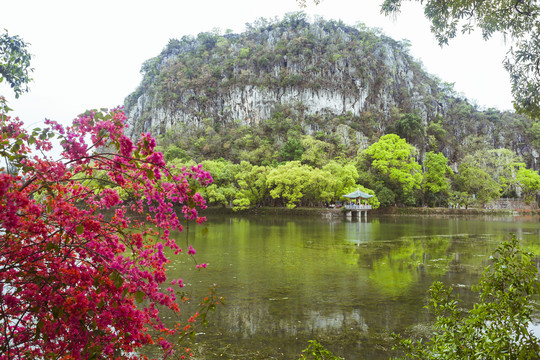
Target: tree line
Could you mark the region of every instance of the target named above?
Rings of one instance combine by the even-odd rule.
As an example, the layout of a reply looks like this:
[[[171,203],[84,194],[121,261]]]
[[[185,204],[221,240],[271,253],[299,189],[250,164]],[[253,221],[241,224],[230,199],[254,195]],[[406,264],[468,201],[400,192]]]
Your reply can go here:
[[[465,156],[455,172],[450,166],[448,159],[440,152],[428,151],[421,160],[416,148],[396,134],[387,134],[352,158],[335,157],[331,160],[325,157],[317,158],[317,152],[300,151],[296,160],[276,162],[267,165],[251,163],[245,160],[238,162],[223,159],[203,160],[200,164],[213,175],[213,183],[201,192],[211,205],[224,206],[240,209],[264,206],[285,206],[292,208],[299,206],[323,206],[345,200],[342,196],[357,189],[376,196],[367,201],[375,208],[393,206],[483,206],[500,197],[519,197],[530,203],[536,202],[540,191],[540,177],[537,171],[528,169],[518,155],[507,149],[480,150]],[[194,165],[195,161],[186,159],[185,154],[175,144],[161,148],[168,163],[178,168]],[[295,153],[294,145],[288,149],[286,144],[281,151]],[[323,148],[319,150],[319,155],[327,155]]]

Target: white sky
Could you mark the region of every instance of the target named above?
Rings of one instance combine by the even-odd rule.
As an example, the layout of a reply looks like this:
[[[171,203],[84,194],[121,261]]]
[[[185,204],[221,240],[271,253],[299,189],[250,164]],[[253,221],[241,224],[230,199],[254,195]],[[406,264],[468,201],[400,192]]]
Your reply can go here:
[[[91,1],[29,0],[0,0],[1,17],[0,28],[6,28],[11,35],[18,35],[31,44],[30,51],[33,55],[34,80],[30,85],[30,92],[15,100],[8,86],[0,85],[0,93],[7,97],[14,114],[20,117],[28,127],[36,127],[45,117],[66,123],[87,109],[122,105],[124,98],[134,90],[141,80],[140,67],[145,60],[158,55],[171,38],[179,38],[218,28],[222,30],[231,29],[236,33],[243,32],[246,23],[252,23],[259,18],[282,18],[284,14],[300,10],[295,0],[152,0],[95,0]],[[461,36],[442,50],[436,43],[419,5],[406,3],[398,18],[386,18],[379,13],[380,0],[325,0],[317,7],[309,0],[309,7],[303,10],[310,15],[319,15],[326,19],[342,20],[350,26],[362,21],[369,27],[378,27],[395,40],[408,39],[412,42],[411,52],[414,57],[421,60],[428,72],[447,82],[455,82],[455,89],[482,107],[495,107],[503,110],[512,109],[509,78],[501,64],[508,47],[499,38],[484,42],[478,34]]]

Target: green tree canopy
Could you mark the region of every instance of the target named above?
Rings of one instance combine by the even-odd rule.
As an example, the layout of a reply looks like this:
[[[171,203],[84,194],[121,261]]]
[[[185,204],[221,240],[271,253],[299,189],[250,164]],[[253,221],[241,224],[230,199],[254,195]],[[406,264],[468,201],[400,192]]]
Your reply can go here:
[[[508,149],[493,149],[489,150],[480,150],[471,154],[463,160],[463,162],[481,169],[491,176],[492,180],[499,184],[500,188],[500,192],[502,196],[510,196],[516,193],[516,187],[518,182],[516,176],[519,169],[525,166],[521,158],[512,151]]]
[[[322,167],[328,160],[328,154],[330,146],[329,144],[323,141],[316,139],[309,135],[302,136],[301,144],[304,150],[301,156],[302,162],[316,167]]]
[[[322,169],[330,174],[336,181],[333,186],[332,192],[333,192],[335,198],[338,198],[347,193],[354,191],[357,186],[358,177],[358,172],[356,168],[352,163],[342,164],[335,161],[329,161]],[[352,191],[348,190],[353,189]]]
[[[21,93],[29,91],[27,84],[31,81],[30,74],[33,70],[30,66],[31,56],[27,49],[28,45],[18,35],[10,36],[6,29],[5,32],[0,35],[0,83],[5,80],[10,85],[14,92],[17,99]]]
[[[329,202],[335,199],[335,187],[339,179],[333,176],[327,171],[317,168],[308,168],[309,172],[306,186],[304,192],[304,201],[309,201],[308,205],[313,205],[317,204],[322,205],[323,202]]]
[[[520,168],[517,173],[517,179],[525,196],[525,199],[529,202],[534,201],[540,194],[540,176],[538,171],[524,168]]]
[[[382,180],[388,188],[398,195],[398,199],[404,203],[410,203],[409,199],[420,186],[422,182],[422,176],[421,167],[415,160],[414,155],[416,152],[415,148],[397,135],[393,134],[389,134],[380,138],[378,142],[374,143],[363,152],[369,165],[370,169],[376,177]]]
[[[268,189],[266,181],[266,178],[268,174],[268,168],[264,166],[255,166],[243,160],[240,164],[240,168],[238,172],[235,176],[239,189],[236,194],[233,202],[235,206],[235,209],[246,209],[252,206],[256,206],[262,202],[268,194]]]
[[[206,160],[202,162],[203,168],[210,172],[213,178],[213,183],[203,190],[203,194],[209,203],[219,204],[225,206],[232,206],[232,202],[234,199],[238,189],[235,185],[235,177],[240,169],[240,165],[233,164],[222,159],[216,160]]]
[[[267,184],[271,189],[270,194],[274,199],[281,198],[288,208],[294,208],[302,198],[304,195],[304,191],[307,187],[310,181],[311,170],[310,172],[310,166],[304,165],[297,161],[291,161],[270,171],[267,178]]]
[[[465,194],[470,199],[465,199],[462,195],[461,198],[465,203],[472,203],[476,202],[483,205],[500,196],[501,185],[497,183],[489,173],[475,164],[475,160],[472,155],[467,155],[460,165],[458,174],[456,174],[454,183],[458,191]]]
[[[440,205],[442,201],[447,198],[450,187],[450,182],[448,177],[452,175],[453,173],[452,169],[448,166],[448,159],[441,153],[428,152],[424,161],[423,189],[426,199],[430,205]]]
[[[405,138],[408,143],[413,143],[425,136],[425,128],[421,116],[415,113],[408,113],[404,114],[401,114],[399,120],[391,127],[390,131],[398,135],[403,138]]]
[[[298,161],[302,159],[302,155],[304,151],[304,149],[300,140],[296,138],[292,138],[286,142],[281,150],[280,155],[282,161]]]
[[[435,121],[434,119],[428,126],[426,130],[427,138],[427,142],[431,149],[437,149],[440,144],[444,144],[446,141],[447,132],[444,128],[440,117],[437,117]]]

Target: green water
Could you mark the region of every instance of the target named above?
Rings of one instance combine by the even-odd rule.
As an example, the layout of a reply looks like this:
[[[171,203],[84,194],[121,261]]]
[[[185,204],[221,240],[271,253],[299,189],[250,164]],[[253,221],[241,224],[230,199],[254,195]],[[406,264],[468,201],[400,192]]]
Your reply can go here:
[[[197,249],[197,261],[210,264],[205,271],[196,271],[187,257],[182,256],[170,264],[169,275],[183,278],[194,298],[203,296],[214,282],[219,285],[218,293],[227,300],[209,319],[211,325],[196,336],[194,348],[206,355],[198,358],[297,359],[309,339],[317,339],[337,355],[350,359],[388,359],[391,354],[388,332],[424,334],[430,319],[423,307],[426,303],[426,292],[432,281],[439,280],[455,287],[463,299],[471,301],[475,298],[469,287],[476,282],[496,245],[511,233],[516,234],[530,250],[540,255],[540,224],[538,218],[524,217],[451,217],[445,218],[423,217],[390,217],[370,218],[366,221],[301,217],[227,217],[213,216],[208,219],[208,235],[202,236],[199,228],[192,226],[189,233],[190,243]]]

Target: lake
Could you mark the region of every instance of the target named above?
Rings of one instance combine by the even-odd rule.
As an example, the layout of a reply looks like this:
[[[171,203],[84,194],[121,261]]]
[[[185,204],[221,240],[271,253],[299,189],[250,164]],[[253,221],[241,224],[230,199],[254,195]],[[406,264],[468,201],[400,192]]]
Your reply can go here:
[[[169,275],[183,278],[194,298],[202,298],[213,283],[219,284],[218,294],[225,297],[225,304],[209,317],[210,325],[195,336],[196,348],[205,355],[196,358],[297,359],[310,338],[318,340],[336,355],[349,359],[388,359],[392,353],[388,333],[423,334],[428,333],[430,317],[424,307],[427,302],[427,290],[432,282],[438,280],[452,286],[468,304],[475,298],[469,287],[476,283],[492,252],[499,242],[513,234],[522,239],[524,246],[540,255],[540,225],[538,217],[438,217],[394,216],[370,217],[366,220],[316,217],[291,217],[270,215],[250,217],[212,215],[206,225],[210,231],[203,237],[200,226],[190,225],[189,241],[197,251],[197,261],[208,263],[208,268],[202,271],[194,270],[192,261],[186,256],[177,257],[170,265]],[[179,234],[179,241],[185,242],[185,234]]]

